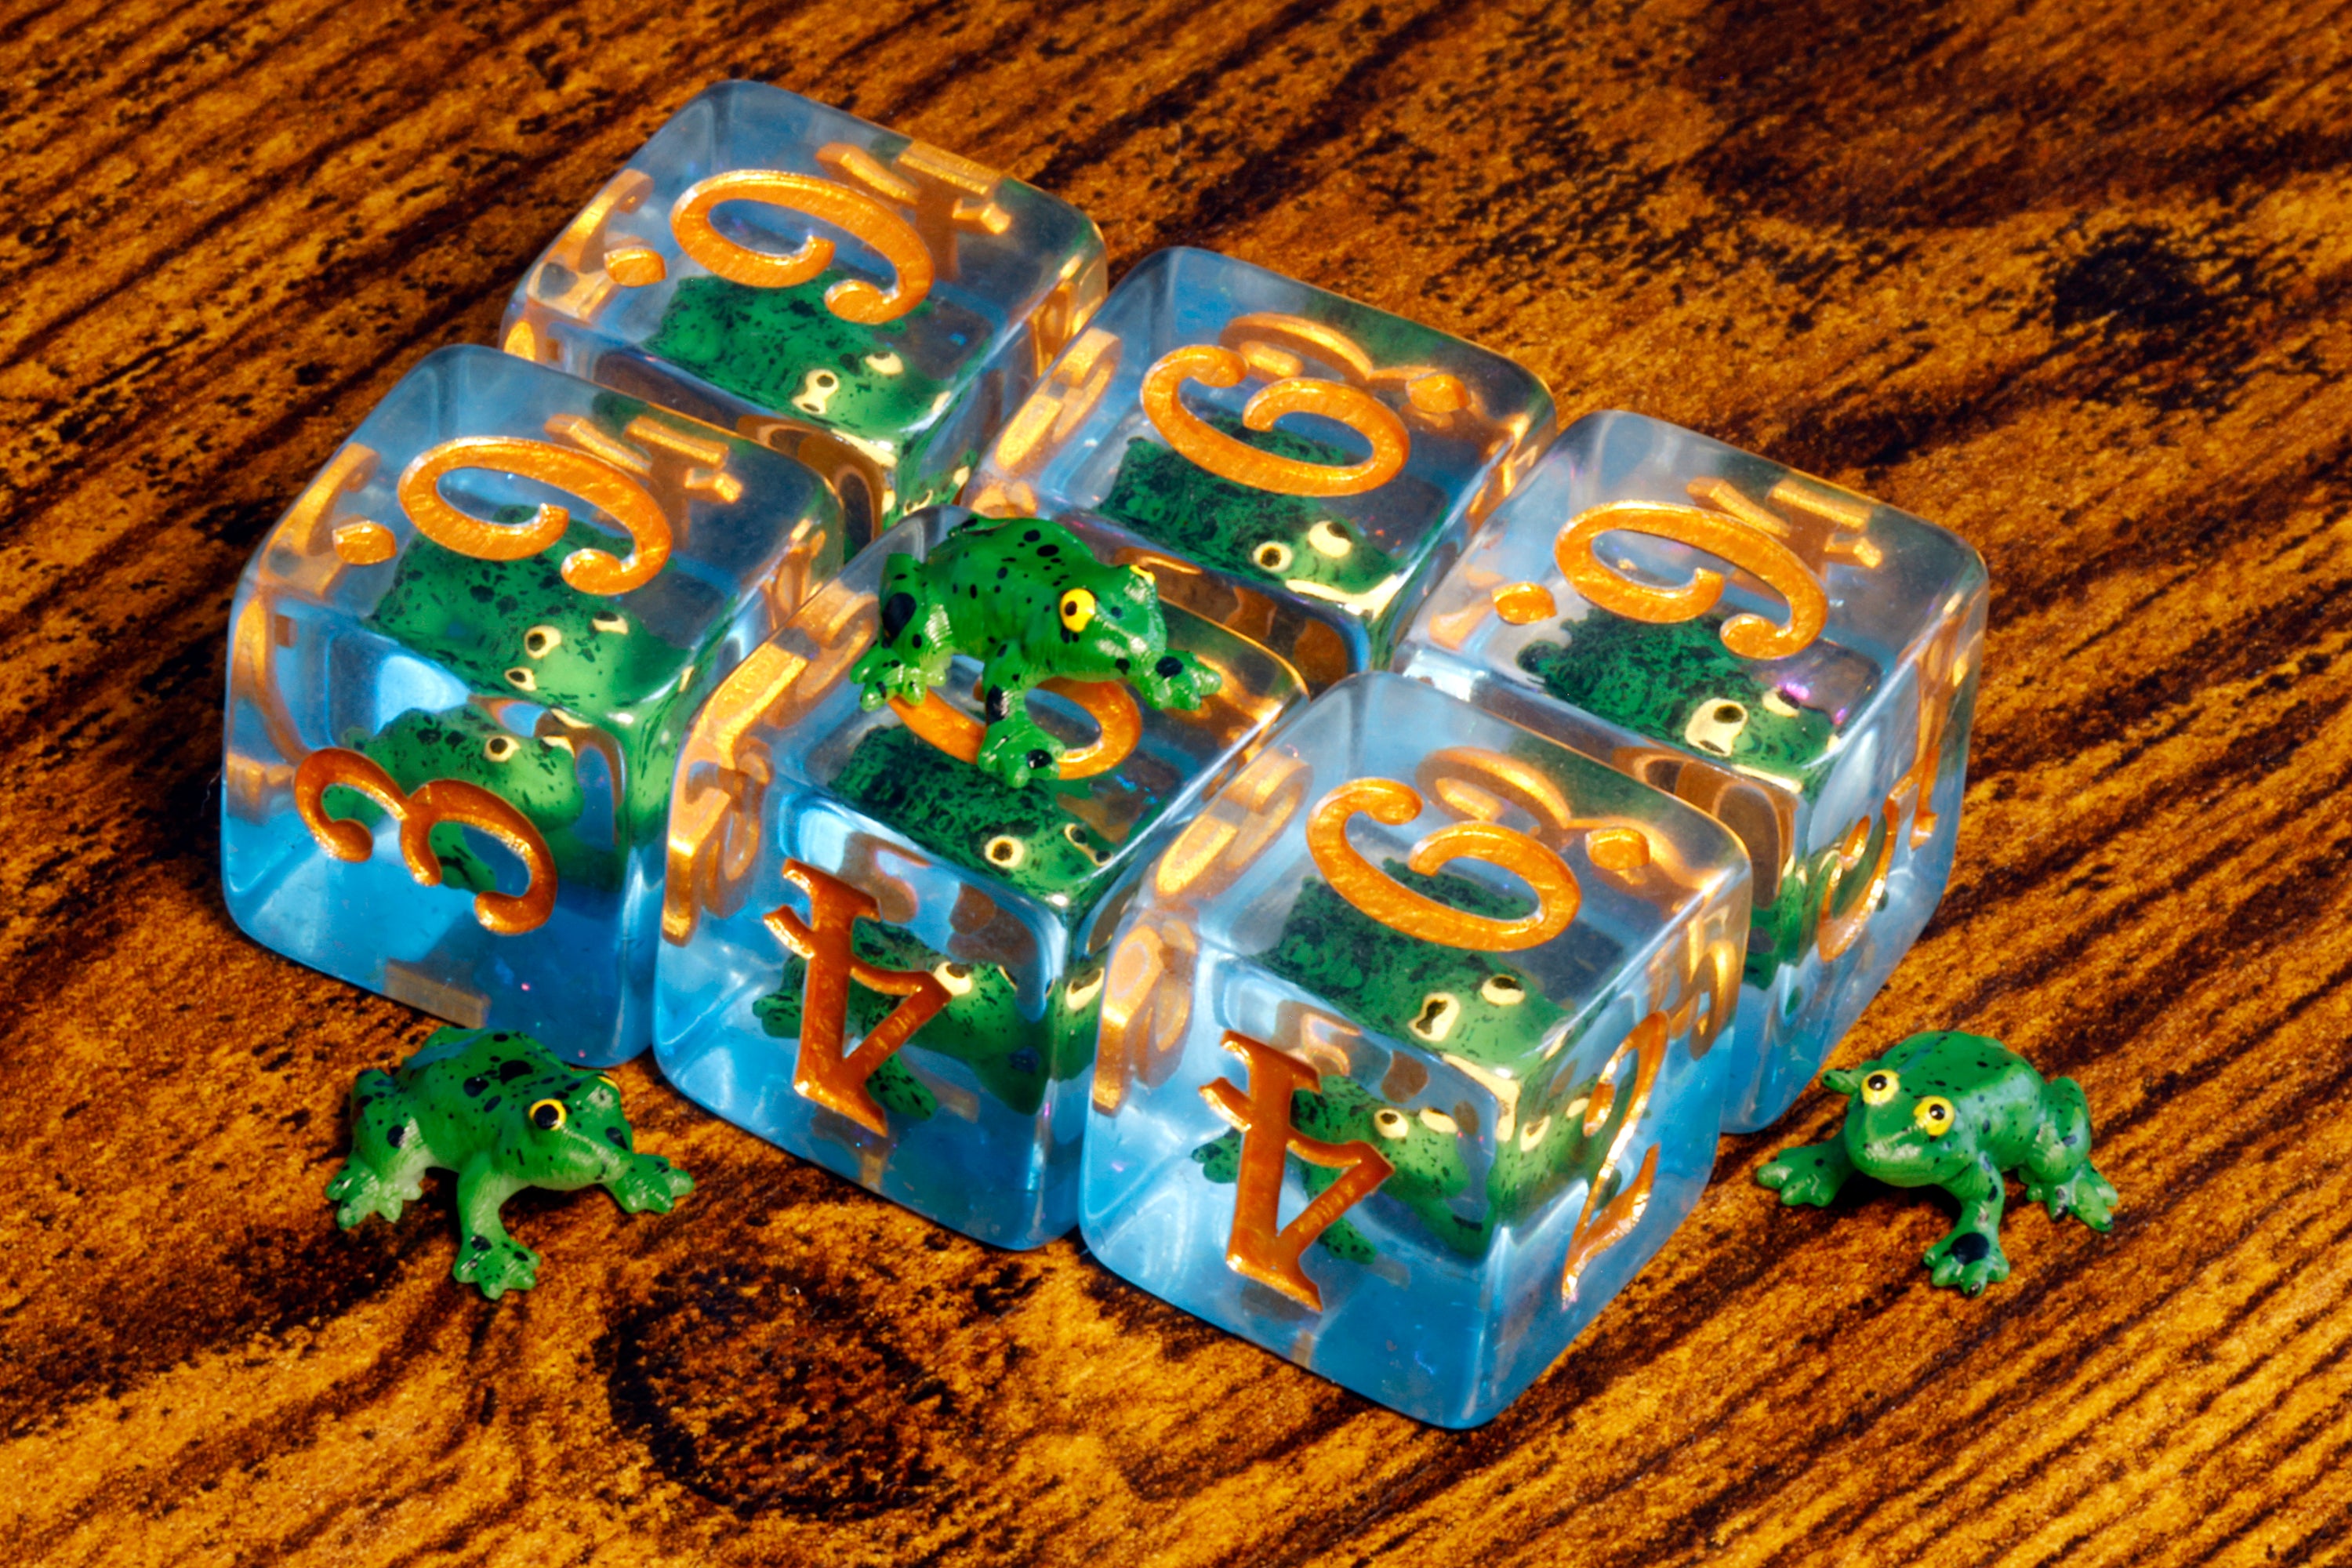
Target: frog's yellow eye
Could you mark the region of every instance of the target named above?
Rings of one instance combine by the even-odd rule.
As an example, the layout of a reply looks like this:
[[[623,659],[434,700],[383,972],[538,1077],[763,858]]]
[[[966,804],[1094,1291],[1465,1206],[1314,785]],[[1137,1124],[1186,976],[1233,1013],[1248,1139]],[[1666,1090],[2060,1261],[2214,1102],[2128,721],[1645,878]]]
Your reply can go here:
[[[1462,1011],[1460,1000],[1451,993],[1433,993],[1424,997],[1420,1014],[1409,1026],[1411,1032],[1422,1039],[1434,1043],[1442,1041],[1447,1037]]]
[[[528,656],[535,659],[543,658],[562,644],[563,637],[560,629],[551,626],[542,625],[530,627],[523,637],[523,647]]]
[[[1402,1111],[1393,1107],[1383,1107],[1373,1114],[1374,1128],[1383,1138],[1393,1140],[1404,1138],[1410,1131],[1410,1121]]]
[[[536,1102],[530,1108],[529,1118],[532,1124],[541,1131],[550,1131],[562,1128],[567,1118],[567,1110],[562,1100],[547,1099]]]
[[[930,973],[951,995],[960,997],[970,993],[974,984],[972,968],[969,965],[959,962],[946,961],[933,966]]]
[[[510,759],[519,749],[517,741],[509,736],[499,735],[488,738],[484,746],[484,756],[492,763],[503,763]]]
[[[1073,633],[1082,632],[1095,616],[1097,601],[1095,595],[1085,588],[1072,588],[1064,593],[1059,602],[1058,612],[1061,623],[1066,629]]]
[[[1288,569],[1295,558],[1295,551],[1288,543],[1271,540],[1259,544],[1252,552],[1251,560],[1260,568],[1270,573],[1277,573]]]
[[[1941,1137],[1953,1126],[1956,1115],[1954,1107],[1948,1100],[1939,1096],[1929,1096],[1921,1100],[1915,1110],[1914,1120],[1916,1126],[1930,1137]]]
[[[536,690],[535,676],[529,668],[521,667],[512,667],[503,672],[508,682],[518,689],[528,692]]]
[[[1497,973],[1490,977],[1481,984],[1480,996],[1489,1004],[1500,1006],[1516,1006],[1526,999],[1526,986],[1517,979],[1512,975]]]
[[[1104,863],[1105,857],[1087,841],[1084,828],[1077,823],[1066,823],[1062,830],[1067,841],[1097,865]]]
[[[1308,543],[1319,554],[1334,560],[1343,559],[1352,552],[1354,542],[1344,529],[1331,520],[1319,520],[1309,528],[1307,536]]]
[[[629,623],[625,616],[615,613],[593,615],[591,623],[593,627],[601,632],[618,635],[626,635],[629,630]]]
[[[1734,743],[1747,725],[1749,711],[1741,704],[1728,700],[1703,704],[1692,716],[1685,729],[1685,740],[1697,749],[1720,756],[1731,756]]]
[[[1009,835],[998,835],[987,840],[982,848],[983,857],[992,865],[1006,869],[1018,868],[1027,858],[1027,847],[1020,839]]]
[[[1081,1009],[1091,1004],[1103,986],[1106,973],[1100,969],[1072,978],[1066,986],[1065,1005],[1071,1009]]]
[[[1865,1104],[1874,1107],[1883,1106],[1893,1100],[1900,1089],[1900,1078],[1894,1072],[1880,1070],[1869,1074],[1864,1080],[1860,1096]]]

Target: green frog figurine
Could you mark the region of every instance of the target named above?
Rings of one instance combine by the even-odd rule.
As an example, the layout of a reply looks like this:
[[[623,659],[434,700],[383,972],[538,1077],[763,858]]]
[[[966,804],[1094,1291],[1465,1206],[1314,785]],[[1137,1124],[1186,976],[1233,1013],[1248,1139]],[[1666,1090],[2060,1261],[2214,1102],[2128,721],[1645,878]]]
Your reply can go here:
[[[1165,623],[1151,577],[1139,568],[1105,566],[1070,530],[1042,518],[969,521],[934,546],[927,559],[895,553],[884,563],[877,639],[853,668],[850,678],[862,685],[861,706],[871,712],[893,699],[915,704],[948,679],[952,658],[961,653],[981,661],[986,730],[976,762],[981,770],[1017,790],[1055,765],[1066,747],[1028,715],[1024,698],[1031,688],[1057,676],[1081,681],[1125,680],[1154,709],[1192,710],[1222,686],[1222,678],[1187,653],[1169,649]]]
[[[2031,1065],[1990,1038],[1951,1031],[1915,1034],[1875,1060],[1822,1075],[1825,1086],[1853,1098],[1840,1135],[1827,1142],[1784,1151],[1758,1169],[1759,1183],[1780,1192],[1783,1204],[1828,1205],[1855,1172],[1899,1187],[1938,1185],[1962,1205],[1958,1224],[1923,1256],[1934,1284],[1975,1295],[2011,1273],[1998,1234],[2005,1203],[2004,1171],[2021,1169],[2028,1201],[2045,1203],[2053,1220],[2071,1213],[2097,1232],[2109,1230],[2116,1190],[2090,1163],[2092,1131],[2084,1093],[2070,1078],[2045,1081]]]
[[[372,1214],[396,1222],[405,1203],[422,1197],[421,1177],[430,1168],[454,1171],[462,1242],[452,1277],[476,1286],[490,1300],[535,1284],[540,1257],[508,1236],[499,1214],[505,1201],[528,1186],[566,1191],[602,1184],[627,1212],[667,1212],[695,1184],[661,1156],[636,1152],[616,1086],[602,1073],[564,1064],[530,1036],[509,1032],[443,1027],[398,1069],[362,1071],[352,1090],[353,1130],[351,1157],[325,1189],[342,1228],[352,1228]]]

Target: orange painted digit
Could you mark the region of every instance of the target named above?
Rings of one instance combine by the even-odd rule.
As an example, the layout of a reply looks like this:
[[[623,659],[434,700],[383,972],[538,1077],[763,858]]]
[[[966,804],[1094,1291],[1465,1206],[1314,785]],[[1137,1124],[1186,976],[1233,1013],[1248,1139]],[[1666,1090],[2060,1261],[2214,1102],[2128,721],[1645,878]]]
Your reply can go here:
[[[373,834],[361,822],[328,817],[322,804],[326,789],[339,784],[372,800],[399,822],[402,857],[415,882],[427,888],[441,885],[443,868],[429,842],[432,829],[446,823],[473,827],[497,839],[521,860],[529,872],[528,885],[520,896],[483,890],[475,896],[475,916],[481,925],[498,934],[515,935],[538,928],[551,916],[557,893],[557,876],[551,855],[536,828],[513,805],[484,788],[461,781],[436,778],[406,794],[379,764],[358,752],[331,746],[308,754],[295,772],[294,795],[298,814],[320,847],[339,860],[364,862],[373,853]]]
[[[1312,413],[1344,424],[1371,445],[1370,456],[1353,465],[1329,465],[1278,456],[1247,445],[1220,432],[1183,406],[1180,390],[1188,379],[1218,388],[1237,386],[1253,368],[1240,353],[1216,345],[1192,345],[1172,350],[1153,364],[1143,378],[1140,397],[1144,413],[1170,446],[1191,461],[1218,476],[1257,489],[1298,496],[1334,497],[1363,493],[1382,485],[1402,469],[1409,453],[1409,437],[1400,417],[1378,398],[1355,387],[1289,374],[1261,389],[1245,405],[1243,423],[1253,431],[1268,431],[1286,413]]]
[[[1340,897],[1381,922],[1416,939],[1449,946],[1491,952],[1517,952],[1542,944],[1570,925],[1580,904],[1580,891],[1574,875],[1556,853],[1518,831],[1486,822],[1463,822],[1433,833],[1415,845],[1406,859],[1411,869],[1428,876],[1458,858],[1476,858],[1499,867],[1524,879],[1537,893],[1538,908],[1528,915],[1509,921],[1471,914],[1433,900],[1394,880],[1364,858],[1347,840],[1347,821],[1359,811],[1391,826],[1410,822],[1420,815],[1423,802],[1412,788],[1391,779],[1351,780],[1324,796],[1309,816],[1307,845],[1318,869]]]

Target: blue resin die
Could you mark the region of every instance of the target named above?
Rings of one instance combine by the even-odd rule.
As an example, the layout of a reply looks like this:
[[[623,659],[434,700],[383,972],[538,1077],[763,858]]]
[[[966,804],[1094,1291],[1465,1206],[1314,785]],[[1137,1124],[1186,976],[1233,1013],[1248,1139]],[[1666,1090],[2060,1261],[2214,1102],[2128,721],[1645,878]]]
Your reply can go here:
[[[1147,565],[1163,596],[1281,653],[1317,691],[1349,671],[1381,667],[1421,595],[1548,437],[1554,410],[1542,383],[1511,361],[1452,336],[1219,254],[1182,248],[1157,252],[1130,271],[1000,435],[963,500],[984,513],[1083,516],[1104,528],[1118,558]]]
[[[821,473],[841,497],[853,549],[905,511],[954,496],[989,438],[1105,295],[1102,238],[1085,215],[1037,188],[778,88],[733,80],[713,85],[679,110],[588,203],[526,275],[509,305],[501,339],[509,351],[690,414],[792,455]]]
[[[1566,432],[1430,598],[1396,660],[1398,668],[1571,746],[1710,812],[1738,835],[1753,860],[1755,916],[1748,939],[1736,1044],[1748,1068],[1726,1113],[1728,1131],[1754,1131],[1786,1110],[1919,934],[1944,889],[1953,858],[1985,616],[1987,574],[1969,544],[1916,517],[1673,426],[1628,413],[1582,418]]]
[[[242,574],[232,614],[222,821],[226,903],[241,928],[278,952],[464,1026],[528,1033],[582,1064],[612,1065],[648,1044],[665,819],[671,777],[691,714],[721,677],[840,564],[837,504],[811,472],[764,447],[488,348],[455,347],[429,355],[385,396],[273,530]]]
[[[998,1246],[1034,1247],[1066,1232],[1076,1220],[1077,1162],[1108,934],[1153,853],[1304,694],[1295,676],[1262,649],[1179,610],[1165,610],[1166,647],[1215,673],[1217,689],[1192,711],[1139,704],[1127,682],[1049,683],[1026,694],[1026,713],[1068,751],[1015,785],[975,763],[987,721],[979,661],[960,654],[924,700],[864,708],[856,668],[891,614],[893,637],[908,623],[891,558],[933,566],[970,511],[943,507],[917,513],[884,534],[732,676],[704,710],[680,763],[670,840],[657,1007],[657,1059],[674,1086],[724,1118],[934,1220]],[[1051,647],[1069,622],[1047,595],[1033,631]]]
[[[1386,1405],[1449,1427],[1485,1422],[1521,1393],[1662,1246],[1709,1179],[1731,1060],[1727,1034],[1748,915],[1747,861],[1731,835],[1696,809],[1418,683],[1380,672],[1344,679],[1280,731],[1163,853],[1120,929],[1106,976],[1081,1199],[1082,1233],[1099,1261],[1146,1289]]]

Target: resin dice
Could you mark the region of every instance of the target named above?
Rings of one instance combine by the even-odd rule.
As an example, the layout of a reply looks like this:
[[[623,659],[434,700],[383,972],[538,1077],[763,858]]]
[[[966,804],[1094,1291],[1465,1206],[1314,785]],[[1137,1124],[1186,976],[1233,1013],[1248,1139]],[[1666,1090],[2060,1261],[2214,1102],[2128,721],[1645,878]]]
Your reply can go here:
[[[1444,1426],[1482,1423],[1522,1392],[1661,1246],[1708,1180],[1731,1060],[1727,1047],[1748,912],[1747,859],[1728,832],[1694,808],[1417,682],[1379,672],[1344,679],[1282,730],[1162,854],[1121,926],[1107,973],[1081,1194],[1083,1236],[1100,1262],[1146,1289],[1381,1403]]]
[[[1175,248],[1153,254],[1129,274],[1000,436],[963,499],[983,512],[1083,514],[1103,525],[1117,554],[1152,569],[1165,597],[1275,649],[1318,691],[1346,672],[1381,666],[1428,581],[1444,570],[1550,431],[1553,404],[1539,380],[1510,361],[1458,339],[1213,252]]]
[[[902,512],[954,495],[986,442],[1102,299],[1106,276],[1100,234],[1079,211],[1015,179],[777,88],[740,81],[715,84],[685,106],[593,197],[531,268],[511,300],[503,330],[507,349],[741,433],[817,468],[842,499],[853,549]]]
[[[1706,809],[1738,835],[1753,860],[1755,905],[1736,1038],[1751,1068],[1726,1116],[1732,1131],[1764,1126],[1790,1104],[1926,925],[1952,866],[1985,614],[1986,571],[1965,542],[1916,518],[1697,435],[1641,416],[1614,412],[1585,417],[1565,433],[1437,589],[1411,629],[1397,667]]]
[[[838,506],[812,472],[764,447],[488,348],[457,347],[431,354],[394,387],[277,525],[243,573],[232,613],[223,805],[223,870],[229,912],[248,933],[281,953],[460,1024],[530,1034],[574,1062],[611,1065],[648,1044],[667,790],[688,721],[703,696],[840,564]]]
[[[1054,679],[1026,694],[1026,714],[1063,749],[990,761],[983,737],[1004,723],[1003,657],[1036,673],[1110,628],[1145,626],[1149,578],[1078,556],[1067,535],[1034,521],[996,530],[959,508],[913,515],[863,552],[712,697],[681,759],[671,829],[657,1007],[657,1059],[673,1085],[725,1118],[939,1222],[999,1246],[1034,1247],[1076,1221],[1077,1158],[1109,931],[1153,852],[1304,694],[1295,676],[1261,648],[1175,608],[1164,611],[1165,651],[1148,662],[1214,687],[1192,710],[1144,701],[1125,679]],[[932,640],[951,636],[946,600],[1008,593],[1005,631],[973,658]],[[940,653],[937,686],[866,706],[866,679],[890,647]]]

